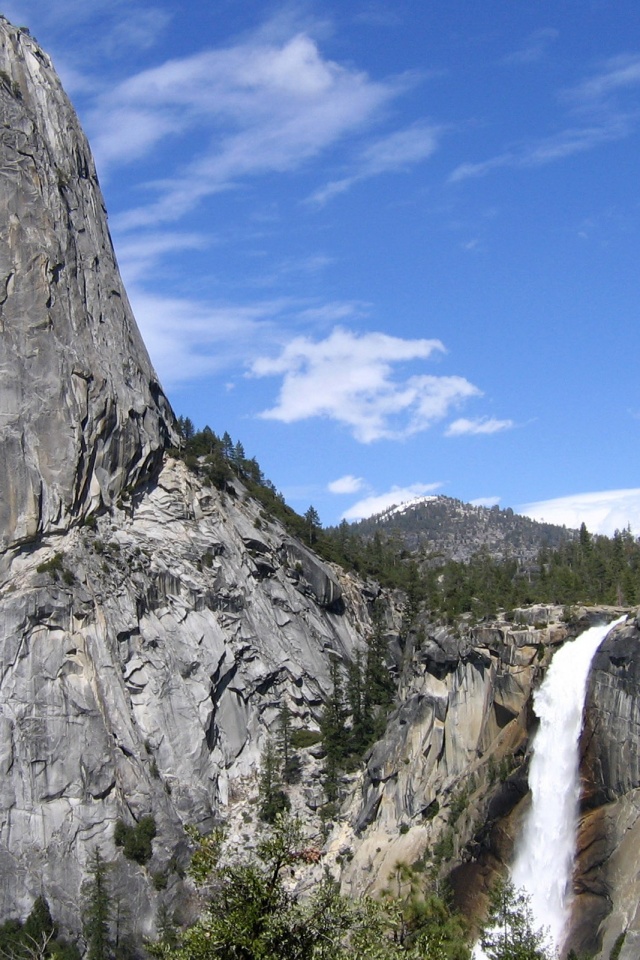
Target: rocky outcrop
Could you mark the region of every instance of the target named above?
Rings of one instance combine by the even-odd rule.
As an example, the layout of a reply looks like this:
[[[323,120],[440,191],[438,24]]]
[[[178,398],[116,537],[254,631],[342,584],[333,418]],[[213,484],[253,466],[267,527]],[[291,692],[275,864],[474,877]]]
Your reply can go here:
[[[530,696],[554,647],[567,636],[568,628],[559,623],[561,608],[538,608],[535,614],[536,627],[503,622],[472,628],[458,636],[443,627],[428,626],[400,693],[401,702],[389,721],[385,734],[369,754],[361,785],[361,799],[350,806],[356,840],[354,856],[344,873],[345,886],[352,892],[373,891],[384,887],[395,863],[428,861],[434,869],[441,860],[458,866],[454,880],[458,900],[470,913],[477,912],[496,869],[508,862],[514,840],[505,841],[504,822],[528,790],[522,768],[531,725]],[[530,615],[522,610],[522,621]]]
[[[0,164],[3,202],[0,233],[0,551],[55,530],[60,531],[103,505],[111,505],[121,492],[158,470],[173,418],[136,327],[118,271],[92,157],[83,132],[47,56],[27,34],[0,18]]]
[[[151,933],[157,898],[151,879],[159,875],[166,879],[165,901],[173,905],[184,900],[179,871],[185,864],[185,823],[206,827],[232,816],[236,804],[255,798],[261,752],[277,725],[278,708],[286,699],[296,726],[314,727],[326,691],[330,688],[328,653],[347,659],[364,641],[369,628],[366,605],[332,612],[309,590],[307,581],[285,560],[292,543],[278,523],[266,521],[261,505],[247,497],[238,483],[233,497],[204,486],[180,461],[168,460],[155,483],[91,525],[48,538],[14,558],[0,585],[0,772],[0,917],[26,915],[38,893],[45,892],[62,925],[77,929],[79,895],[88,857],[97,845],[112,863],[138,933]],[[158,832],[152,860],[145,869],[129,862],[114,845],[114,825],[119,818],[132,825],[146,815],[155,816]],[[327,567],[326,576],[338,591],[337,575]],[[345,581],[347,596],[354,586]]]
[[[579,834],[572,946],[578,950],[602,948],[602,956],[608,956],[618,935],[627,932],[619,960],[634,960],[640,948],[640,883],[640,714],[640,620],[636,619],[611,631],[593,660],[585,709],[585,727],[582,740],[583,760],[583,812]]]

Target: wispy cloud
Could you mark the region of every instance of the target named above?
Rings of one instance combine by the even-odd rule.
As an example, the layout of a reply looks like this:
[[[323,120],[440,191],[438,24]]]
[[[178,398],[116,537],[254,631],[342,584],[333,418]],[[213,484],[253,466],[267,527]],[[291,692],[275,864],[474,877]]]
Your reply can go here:
[[[375,82],[365,73],[323,57],[317,43],[303,32],[278,43],[261,33],[241,43],[169,61],[156,68],[143,71],[101,95],[89,120],[94,150],[101,172],[138,160],[169,140],[197,130],[199,143],[208,140],[200,153],[166,179],[147,186],[157,194],[156,200],[117,219],[120,229],[175,220],[205,197],[227,189],[246,178],[262,174],[294,170],[346,136],[365,130],[378,118],[382,109],[416,79],[405,76]],[[396,162],[401,163],[401,154],[427,150],[427,131],[400,134],[395,144]],[[387,157],[382,143],[367,159],[371,170],[393,163],[394,142],[389,137]]]
[[[129,286],[129,297],[145,343],[165,388],[172,387],[232,368],[243,369],[248,356],[265,348],[280,331],[281,317],[285,304],[278,301],[245,305],[229,304],[210,304],[187,298],[155,296],[136,284]]]
[[[489,435],[511,429],[515,426],[514,421],[509,419],[500,420],[495,418],[485,417],[473,419],[460,418],[451,423],[445,432],[445,436],[454,437],[469,435]]]
[[[623,104],[621,98],[613,95],[640,87],[640,55],[625,55],[608,60],[603,67],[582,82],[560,92],[558,99],[569,111],[562,128],[551,135],[522,141],[500,153],[483,161],[461,163],[449,175],[449,183],[482,177],[500,168],[535,168],[595,149],[605,143],[624,139],[633,133],[637,126],[640,113],[637,104]]]
[[[537,520],[577,528],[584,522],[591,532],[612,535],[616,529],[623,530],[629,525],[635,535],[640,535],[640,488],[631,488],[578,494],[525,504],[517,508],[518,512]]]
[[[384,173],[406,171],[417,163],[422,162],[432,155],[438,147],[440,136],[443,128],[420,123],[394,133],[373,142],[363,149],[353,164],[354,172],[344,178],[330,182],[317,190],[308,198],[307,202],[320,206],[349,189],[358,182]]]
[[[338,495],[354,494],[362,490],[366,485],[364,479],[349,474],[341,477],[331,482],[327,486],[327,490],[331,493]]]
[[[558,38],[559,34],[558,30],[551,28],[544,28],[535,31],[529,36],[523,46],[505,56],[502,61],[504,65],[518,65],[535,63],[542,59],[546,54],[550,45]]]
[[[640,86],[640,54],[625,54],[608,59],[603,65],[602,69],[582,82],[564,91],[563,98],[571,104],[590,108],[608,98],[613,94],[632,88]]]
[[[151,292],[145,285],[145,280],[153,266],[155,256],[177,248],[169,244],[169,235],[159,234],[137,253],[133,242],[131,252],[124,246],[126,257],[123,271],[131,304],[147,348],[165,388],[197,381],[207,376],[222,374],[241,375],[277,343],[281,343],[289,336],[292,329],[320,331],[334,317],[353,318],[361,312],[358,304],[348,302],[314,303],[284,297],[243,302],[217,302],[185,296],[169,296]],[[178,235],[177,240],[185,249],[199,244],[199,236]],[[234,384],[229,382],[226,389],[232,389]]]
[[[157,269],[158,263],[166,254],[174,254],[187,250],[203,249],[210,244],[211,240],[195,233],[165,232],[153,232],[130,238],[125,237],[117,246],[117,252],[120,269],[126,284],[133,284],[150,275]]]
[[[320,417],[331,419],[347,427],[358,442],[367,443],[382,439],[402,439],[428,428],[470,397],[478,396],[482,392],[462,376],[411,375],[403,379],[393,379],[393,369],[400,364],[427,359],[435,353],[442,353],[445,349],[440,341],[403,339],[376,332],[359,335],[338,327],[324,340],[314,341],[306,337],[297,337],[288,344],[277,358],[261,357],[252,364],[251,371],[254,376],[282,376],[278,404],[260,414],[264,418],[289,423]]]
[[[582,126],[569,127],[549,137],[522,144],[504,153],[477,163],[464,163],[455,168],[448,178],[451,183],[484,176],[500,168],[535,168],[580,153],[586,152],[606,142],[623,139],[631,133],[635,119],[628,115],[614,115],[598,123]]]
[[[47,0],[9,0],[3,3],[3,14],[15,24],[30,23],[36,14],[39,22],[45,23],[53,35],[65,33],[65,45],[74,46],[74,37],[79,27],[93,23],[94,28],[90,49],[83,40],[84,52],[78,47],[76,54],[84,53],[85,61],[95,56],[96,51],[101,51],[113,58],[132,49],[143,50],[153,46],[170,23],[172,16],[163,6],[135,0],[93,0],[89,3],[84,0],[58,0],[53,4]]]
[[[442,483],[437,482],[428,484],[416,483],[404,487],[394,486],[388,491],[381,494],[373,494],[360,500],[342,514],[342,518],[350,521],[354,521],[370,517],[380,513],[394,506],[398,506],[424,496],[432,494],[442,487]]]

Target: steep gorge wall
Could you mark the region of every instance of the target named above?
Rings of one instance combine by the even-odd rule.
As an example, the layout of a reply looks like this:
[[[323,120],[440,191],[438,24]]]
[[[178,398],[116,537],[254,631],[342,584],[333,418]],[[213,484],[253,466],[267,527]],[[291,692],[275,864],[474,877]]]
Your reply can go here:
[[[603,956],[608,956],[618,935],[626,934],[619,960],[635,960],[640,950],[640,749],[640,618],[636,617],[610,633],[593,660],[585,711],[585,727],[582,739],[583,761],[583,812],[579,831],[573,942],[577,949],[601,947]]]
[[[102,198],[88,144],[48,57],[29,36],[0,17],[0,172],[2,196],[0,248],[0,551],[48,532],[66,529],[70,522],[114,500],[123,489],[157,470],[174,421],[137,329],[116,264]]]

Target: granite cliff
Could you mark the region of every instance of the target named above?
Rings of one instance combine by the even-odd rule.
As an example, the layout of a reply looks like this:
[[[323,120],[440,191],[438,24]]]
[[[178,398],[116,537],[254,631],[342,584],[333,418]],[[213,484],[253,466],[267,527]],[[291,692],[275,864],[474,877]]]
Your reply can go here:
[[[324,562],[265,511],[238,479],[217,490],[166,452],[175,439],[174,418],[147,356],[120,281],[90,150],[48,58],[30,37],[0,18],[0,179],[5,214],[0,225],[0,889],[0,919],[27,914],[36,896],[45,894],[62,926],[77,932],[82,884],[91,852],[100,845],[128,907],[136,936],[152,933],[159,902],[188,916],[191,892],[183,877],[189,850],[183,827],[227,820],[232,843],[252,843],[260,757],[286,701],[296,728],[315,730],[331,684],[331,662],[349,662],[373,634],[372,606],[381,589]],[[593,618],[613,619],[618,610],[580,611],[568,625],[559,606],[520,610],[515,620],[446,628],[422,616],[409,632],[403,627],[404,596],[386,593],[384,627],[399,698],[383,735],[358,769],[345,775],[323,842],[323,859],[354,895],[385,886],[398,862],[421,863],[437,881],[449,873],[458,901],[471,915],[480,911],[489,881],[508,861],[527,796],[527,758],[532,725],[531,694],[557,645]],[[620,932],[630,928],[620,960],[630,960],[638,937],[635,840],[638,810],[638,629],[634,624],[617,630],[602,647],[592,671],[584,744],[585,798],[577,885],[576,944],[607,951]],[[322,754],[314,747],[302,750],[303,779],[291,794],[310,831],[319,837]],[[152,858],[143,865],[127,859],[113,841],[117,821],[132,827],[147,815],[157,823]]]
[[[110,505],[124,489],[157,471],[173,420],[134,321],[120,277],[106,223],[104,204],[88,144],[48,57],[31,38],[2,20],[0,24],[0,169],[2,173],[2,232],[0,238],[0,441],[3,455],[0,459],[0,549],[61,530],[104,505]]]

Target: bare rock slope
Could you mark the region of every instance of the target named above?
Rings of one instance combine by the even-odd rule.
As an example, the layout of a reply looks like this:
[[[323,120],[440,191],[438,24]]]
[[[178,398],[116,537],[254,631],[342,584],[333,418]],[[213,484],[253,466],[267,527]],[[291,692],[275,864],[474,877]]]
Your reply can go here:
[[[78,899],[87,862],[97,844],[114,865],[137,931],[151,933],[156,906],[151,877],[157,873],[169,881],[167,897],[180,901],[187,822],[206,829],[233,812],[234,804],[255,796],[260,755],[285,699],[297,726],[313,725],[329,682],[329,651],[344,659],[362,642],[369,615],[345,579],[346,609],[335,573],[309,554],[306,568],[287,562],[291,544],[283,528],[260,517],[260,505],[242,495],[232,498],[202,487],[181,462],[169,460],[156,481],[127,507],[101,517],[96,528],[85,527],[47,538],[15,556],[0,587],[1,678],[0,683],[0,840],[0,916],[26,915],[37,894],[45,892],[64,925],[78,929]],[[119,818],[132,827],[144,816],[154,816],[158,830],[153,859],[145,868],[128,862],[114,845],[114,827]]]

